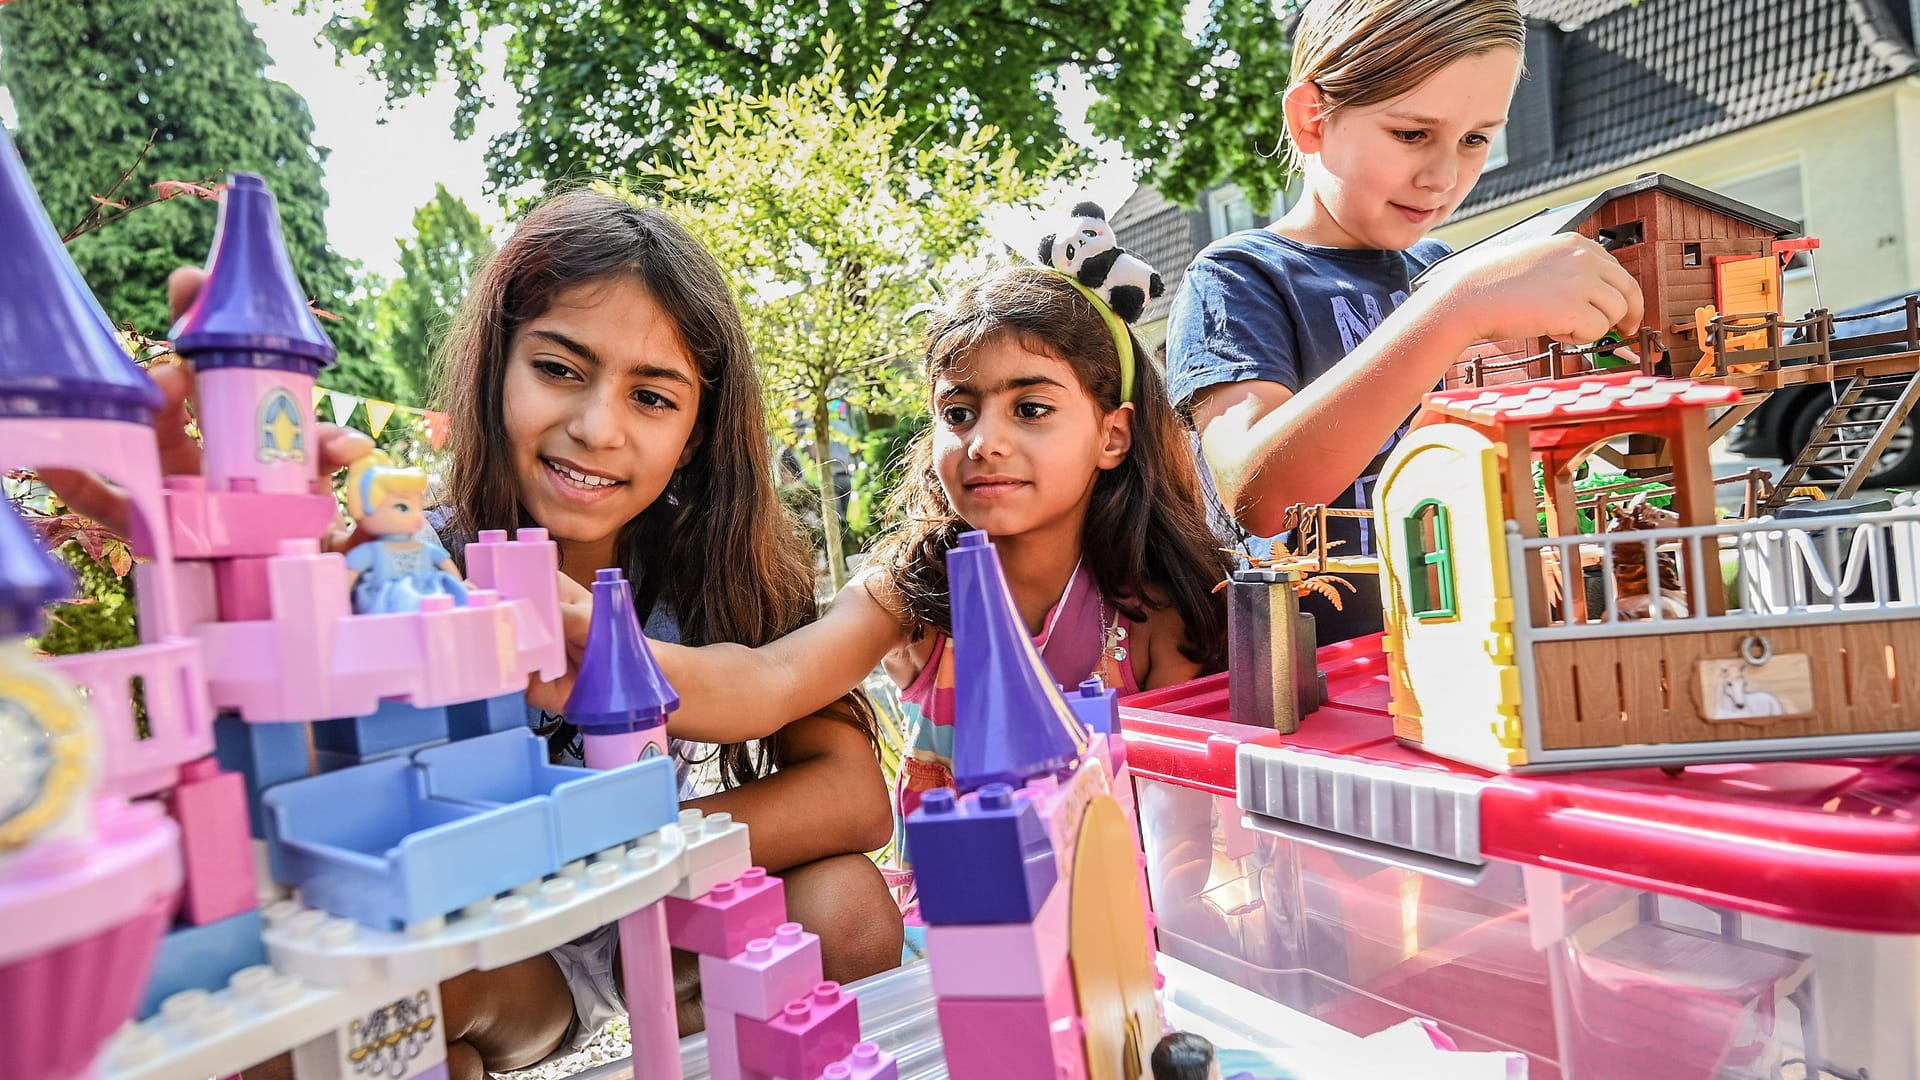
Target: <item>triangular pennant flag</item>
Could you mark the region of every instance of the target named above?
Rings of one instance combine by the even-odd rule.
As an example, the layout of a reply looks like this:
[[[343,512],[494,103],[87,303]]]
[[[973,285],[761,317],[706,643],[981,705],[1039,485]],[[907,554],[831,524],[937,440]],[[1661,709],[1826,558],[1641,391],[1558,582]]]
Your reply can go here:
[[[443,447],[447,439],[449,431],[449,418],[447,414],[428,410],[425,414],[427,424],[430,444],[433,450],[438,451]]]
[[[360,400],[356,396],[336,391],[329,391],[328,399],[332,414],[334,423],[345,426]]]
[[[365,402],[370,423],[369,434],[376,438],[379,436],[396,409],[396,404],[367,398]]]
[[[312,406],[316,413],[322,401],[329,392],[325,388],[315,385],[313,389]]]

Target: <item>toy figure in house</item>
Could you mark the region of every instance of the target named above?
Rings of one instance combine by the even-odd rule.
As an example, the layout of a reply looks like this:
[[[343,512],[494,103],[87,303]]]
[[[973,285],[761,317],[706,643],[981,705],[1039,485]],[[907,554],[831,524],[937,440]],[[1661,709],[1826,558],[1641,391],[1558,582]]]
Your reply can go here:
[[[422,470],[397,467],[378,453],[366,456],[348,470],[345,487],[348,509],[358,528],[378,537],[349,551],[345,560],[353,578],[353,607],[358,614],[392,614],[419,610],[424,596],[451,595],[455,606],[465,606],[468,592],[451,557],[430,532],[422,533],[425,522],[423,503],[428,479]]]
[[[1660,553],[1657,558],[1659,592],[1656,598],[1649,584],[1648,551],[1645,546],[1627,543],[1615,547],[1613,569],[1619,618],[1627,620],[1652,619],[1656,607],[1661,618],[1684,618],[1688,613],[1688,597],[1682,585],[1678,563],[1671,553]],[[1647,492],[1640,492],[1623,507],[1610,508],[1606,532],[1611,533],[1673,527],[1679,523],[1678,514],[1649,504]]]

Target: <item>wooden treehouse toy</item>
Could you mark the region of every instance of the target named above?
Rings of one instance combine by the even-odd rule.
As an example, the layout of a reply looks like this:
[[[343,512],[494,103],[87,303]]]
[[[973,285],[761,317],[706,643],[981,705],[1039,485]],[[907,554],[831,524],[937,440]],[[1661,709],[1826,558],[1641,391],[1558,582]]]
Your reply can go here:
[[[1445,391],[1431,395],[1381,474],[1376,514],[1396,734],[1433,752],[1497,771],[1834,756],[1920,749],[1920,721],[1904,702],[1920,669],[1920,510],[1909,504],[1884,512],[1716,523],[1707,455],[1710,411],[1738,403],[1739,389],[1623,371],[1572,379]],[[1628,434],[1662,439],[1673,458],[1673,510],[1656,516],[1643,503],[1612,515],[1613,531],[1585,533],[1573,496],[1573,474],[1597,448]],[[1535,496],[1535,463],[1544,477],[1544,498]]]
[[[1717,440],[1782,388],[1831,382],[1836,388],[1834,404],[1762,500],[1760,510],[1775,511],[1798,490],[1816,486],[1828,497],[1854,496],[1920,394],[1920,304],[1910,300],[1905,330],[1874,334],[1848,333],[1849,318],[1819,308],[1796,320],[1784,309],[1783,272],[1792,260],[1821,246],[1796,222],[1657,172],[1608,189],[1589,199],[1544,211],[1473,245],[1501,246],[1574,231],[1604,245],[1641,286],[1646,323],[1633,337],[1571,347],[1540,337],[1478,344],[1460,358],[1445,377],[1446,389],[1476,388],[1624,369],[1737,388],[1744,393],[1709,418],[1708,434]],[[1637,476],[1665,476],[1674,464],[1658,444],[1638,438],[1622,449],[1602,448],[1596,456]]]

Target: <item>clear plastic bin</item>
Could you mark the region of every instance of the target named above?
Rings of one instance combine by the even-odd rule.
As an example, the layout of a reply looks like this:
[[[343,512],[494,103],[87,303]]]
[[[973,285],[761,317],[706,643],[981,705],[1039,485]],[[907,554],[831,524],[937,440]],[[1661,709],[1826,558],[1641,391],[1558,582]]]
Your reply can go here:
[[[1673,777],[1653,768],[1541,778],[1489,777],[1397,745],[1370,686],[1368,657],[1349,653],[1344,673],[1323,654],[1339,703],[1308,717],[1296,737],[1226,724],[1223,677],[1138,697],[1124,709],[1161,952],[1356,1034],[1418,1016],[1435,1021],[1466,1050],[1519,1050],[1532,1060],[1532,1077],[1574,1080],[1825,1077],[1867,1080],[1920,1080],[1920,758],[1706,766]],[[1326,767],[1335,779],[1281,816],[1246,812],[1254,770],[1279,753],[1290,766]],[[1458,847],[1410,842],[1394,828],[1420,815],[1400,789],[1389,794],[1375,783],[1440,786],[1469,820],[1445,836]]]

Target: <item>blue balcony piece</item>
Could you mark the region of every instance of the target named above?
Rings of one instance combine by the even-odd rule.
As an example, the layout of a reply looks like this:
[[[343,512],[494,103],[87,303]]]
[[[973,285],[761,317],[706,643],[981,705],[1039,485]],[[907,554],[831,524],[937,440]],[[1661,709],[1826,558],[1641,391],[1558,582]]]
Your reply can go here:
[[[679,698],[651,654],[633,606],[631,588],[620,569],[600,569],[593,586],[594,601],[587,645],[564,713],[583,733],[593,735],[629,733],[665,725],[668,715],[679,706]]]
[[[309,306],[309,294],[301,289],[284,242],[276,202],[263,177],[242,172],[234,175],[220,197],[221,206],[204,286],[171,333],[176,351],[198,370],[224,367],[265,368],[313,375],[334,362],[336,350]]]
[[[391,930],[445,915],[559,870],[547,808],[535,799],[492,808],[429,797],[422,772],[409,758],[395,757],[274,786],[264,794],[274,866],[286,883],[299,887],[307,905],[372,926]]]
[[[413,758],[424,774],[427,793],[434,799],[488,808],[537,799],[549,816],[558,860],[564,864],[638,839],[677,821],[678,810],[676,779],[672,761],[664,756],[651,757],[613,770],[591,770],[549,764],[545,742],[525,728],[462,740],[417,752]]]
[[[26,636],[38,633],[44,625],[44,606],[73,595],[74,581],[67,567],[45,550],[41,540],[11,506],[0,509],[0,637]]]
[[[950,789],[929,790],[906,822],[907,843],[913,859],[922,920],[929,925],[984,925],[1032,922],[1058,881],[1058,867],[1046,826],[1028,797],[1003,784],[989,784],[977,792],[957,798]]]
[[[38,197],[9,135],[0,129],[0,253],[0,296],[6,299],[0,307],[0,417],[55,417],[106,419],[148,424],[164,402],[158,389],[129,356],[115,327],[79,274]]]
[[[1018,786],[1029,779],[1068,769],[1079,761],[1089,745],[1087,728],[1074,716],[1041,659],[1017,613],[999,561],[984,531],[964,532],[947,556],[953,628],[955,703],[954,738],[954,773],[957,786],[965,793],[995,782]]]

